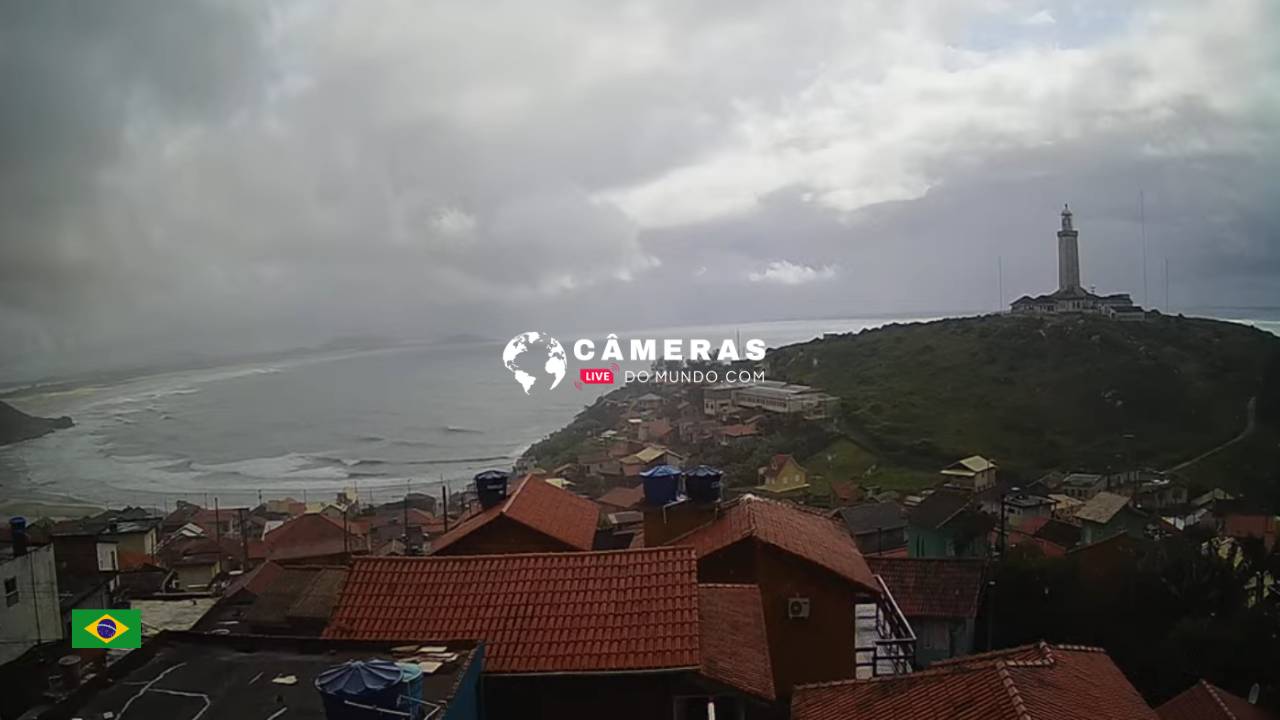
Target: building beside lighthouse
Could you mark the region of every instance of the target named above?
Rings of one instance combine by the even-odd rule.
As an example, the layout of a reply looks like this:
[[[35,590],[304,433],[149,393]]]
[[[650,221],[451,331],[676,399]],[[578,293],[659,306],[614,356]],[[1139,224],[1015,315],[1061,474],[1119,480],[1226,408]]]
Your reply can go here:
[[[1057,234],[1058,242],[1058,271],[1059,287],[1055,292],[1037,296],[1023,296],[1011,303],[1011,312],[1018,314],[1044,315],[1077,313],[1105,315],[1120,320],[1145,320],[1145,313],[1142,308],[1134,304],[1129,294],[1125,293],[1098,295],[1085,289],[1081,284],[1081,275],[1079,258],[1078,231],[1074,228],[1073,215],[1068,206],[1064,206],[1061,216],[1061,227]]]

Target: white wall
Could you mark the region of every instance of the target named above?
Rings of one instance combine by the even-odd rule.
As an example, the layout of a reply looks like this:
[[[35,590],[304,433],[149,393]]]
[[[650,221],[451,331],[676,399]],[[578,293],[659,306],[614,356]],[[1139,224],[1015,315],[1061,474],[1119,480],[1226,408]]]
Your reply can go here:
[[[27,555],[0,563],[0,590],[8,579],[16,581],[18,590],[17,604],[10,606],[7,597],[0,597],[0,665],[11,661],[36,644],[61,639],[62,633],[53,545],[31,548]]]

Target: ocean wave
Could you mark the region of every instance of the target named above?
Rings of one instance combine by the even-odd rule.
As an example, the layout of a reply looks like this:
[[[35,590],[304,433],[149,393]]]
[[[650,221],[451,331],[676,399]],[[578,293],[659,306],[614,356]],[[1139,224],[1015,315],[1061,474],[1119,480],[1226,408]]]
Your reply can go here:
[[[443,428],[446,432],[455,433],[460,433],[483,434],[483,430],[453,425],[447,425]]]
[[[314,456],[300,453],[289,453],[279,456],[255,458],[214,464],[191,463],[191,470],[203,473],[235,475],[265,479],[287,478],[292,479],[344,479],[349,476],[343,468],[320,464]]]

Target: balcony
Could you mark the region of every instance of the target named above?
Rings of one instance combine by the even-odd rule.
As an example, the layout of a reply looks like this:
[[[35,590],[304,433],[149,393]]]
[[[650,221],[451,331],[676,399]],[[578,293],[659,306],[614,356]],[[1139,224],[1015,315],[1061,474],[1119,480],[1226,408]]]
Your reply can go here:
[[[856,621],[855,678],[866,679],[877,676],[906,674],[915,671],[916,636],[889,589],[880,576],[875,577],[881,594],[874,602],[860,603],[855,606]]]

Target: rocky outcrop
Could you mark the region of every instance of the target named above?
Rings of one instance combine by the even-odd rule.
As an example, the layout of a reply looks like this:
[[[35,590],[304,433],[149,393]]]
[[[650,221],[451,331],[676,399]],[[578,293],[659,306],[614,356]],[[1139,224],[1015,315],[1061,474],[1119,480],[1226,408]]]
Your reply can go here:
[[[72,427],[74,423],[70,417],[44,418],[29,415],[3,402],[0,402],[0,445],[10,444],[43,436],[56,430]]]

